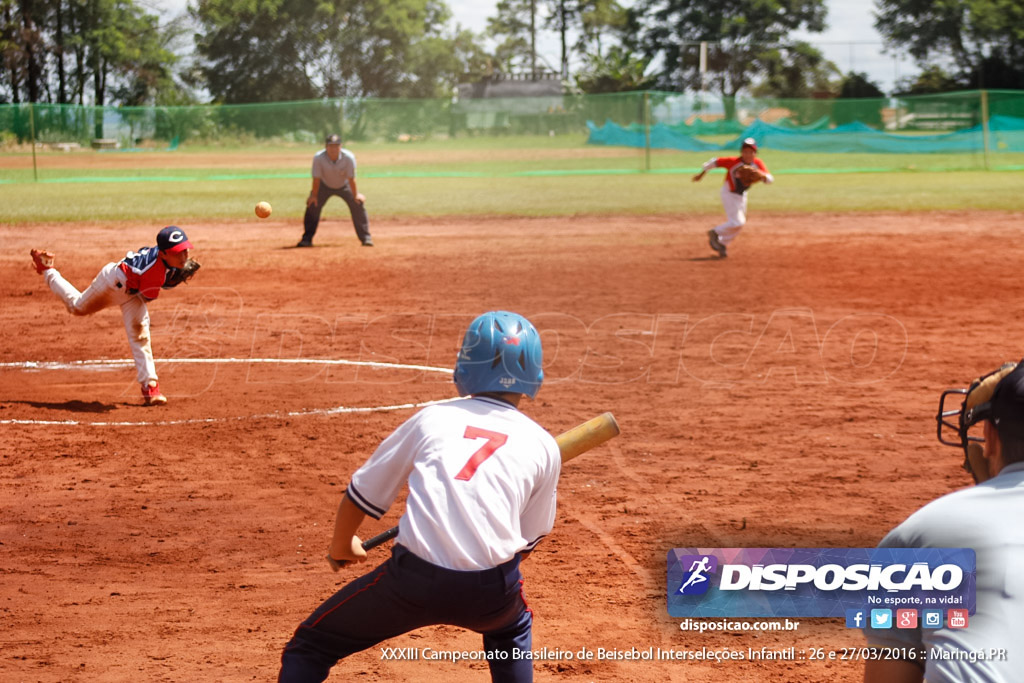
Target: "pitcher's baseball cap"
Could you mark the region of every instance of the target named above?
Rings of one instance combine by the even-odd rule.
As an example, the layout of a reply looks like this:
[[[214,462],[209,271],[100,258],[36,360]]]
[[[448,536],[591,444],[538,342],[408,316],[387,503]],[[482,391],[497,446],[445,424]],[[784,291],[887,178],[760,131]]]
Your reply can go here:
[[[182,229],[174,225],[163,228],[157,235],[157,245],[159,250],[168,253],[176,253],[186,249],[192,249],[193,246]]]
[[[326,144],[330,145],[333,144],[341,144],[341,140],[339,135],[335,134],[331,134],[326,137]]]
[[[753,149],[756,153],[758,149],[755,139],[750,137],[743,139],[741,146],[741,150],[744,147],[749,147]]]
[[[1000,380],[995,389],[990,400],[991,419],[1002,439],[1010,435],[1020,438],[1024,438],[1024,360],[1015,369]]]

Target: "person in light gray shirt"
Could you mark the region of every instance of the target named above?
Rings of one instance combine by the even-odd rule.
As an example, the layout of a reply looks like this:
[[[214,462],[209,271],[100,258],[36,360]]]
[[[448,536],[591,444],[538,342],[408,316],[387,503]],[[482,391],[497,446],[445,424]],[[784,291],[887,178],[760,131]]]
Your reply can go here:
[[[864,629],[870,646],[896,656],[866,662],[864,681],[874,683],[966,682],[1005,683],[1024,680],[1024,363],[1010,363],[974,382],[969,389],[944,391],[942,405],[950,394],[966,396],[959,410],[939,410],[939,438],[943,443],[965,449],[965,467],[974,477],[977,485],[939,498],[916,512],[886,535],[878,547],[905,548],[974,548],[976,555],[976,612],[969,616],[946,609],[939,623],[919,621],[917,628]],[[950,440],[943,430],[950,429],[957,435]]]
[[[356,161],[354,155],[348,150],[342,148],[340,136],[333,134],[326,138],[325,149],[315,154],[312,165],[312,189],[307,201],[307,206],[304,218],[304,234],[296,247],[313,247],[312,242],[318,227],[323,205],[332,196],[337,196],[344,200],[348,205],[356,233],[363,246],[373,246],[373,241],[369,231],[369,223],[365,205],[365,196],[358,192],[356,181]]]

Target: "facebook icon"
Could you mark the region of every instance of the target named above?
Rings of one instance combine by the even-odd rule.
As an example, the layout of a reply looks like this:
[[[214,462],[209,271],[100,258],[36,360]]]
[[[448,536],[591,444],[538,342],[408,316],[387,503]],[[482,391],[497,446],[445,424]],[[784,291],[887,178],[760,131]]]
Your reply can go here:
[[[863,628],[865,625],[865,609],[846,609],[846,628]]]

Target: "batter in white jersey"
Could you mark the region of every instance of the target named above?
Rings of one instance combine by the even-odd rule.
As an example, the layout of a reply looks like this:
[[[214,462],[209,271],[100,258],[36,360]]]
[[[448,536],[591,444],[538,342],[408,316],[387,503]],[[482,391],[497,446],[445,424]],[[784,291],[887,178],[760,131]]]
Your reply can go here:
[[[550,434],[507,402],[484,396],[428,407],[409,420],[384,441],[370,460],[353,475],[347,494],[360,509],[377,519],[383,516],[407,480],[409,489],[405,512],[399,524],[399,542],[418,557],[448,569],[475,570],[491,568],[512,560],[518,553],[531,550],[553,527],[556,504],[556,488],[561,461],[557,444]]]
[[[533,398],[543,382],[541,342],[538,331],[522,315],[496,310],[478,317],[468,328],[456,362],[454,382],[463,399],[422,409],[384,440],[367,462],[354,473],[338,510],[329,556],[332,561],[362,562],[367,556],[356,533],[365,517],[381,518],[407,482],[408,498],[391,559],[334,594],[300,625],[283,651],[280,683],[306,683],[324,680],[339,659],[425,625],[450,624],[481,633],[493,681],[521,683],[532,681],[532,658],[519,654],[532,650],[532,614],[525,602],[520,562],[553,527],[561,459],[555,439],[517,409],[524,395]]]

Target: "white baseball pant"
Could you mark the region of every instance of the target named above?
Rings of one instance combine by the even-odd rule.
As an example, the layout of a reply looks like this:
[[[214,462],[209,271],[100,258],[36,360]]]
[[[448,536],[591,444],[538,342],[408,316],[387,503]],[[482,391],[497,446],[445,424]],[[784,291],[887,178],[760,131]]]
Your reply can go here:
[[[84,292],[80,292],[65,279],[54,267],[43,272],[48,285],[73,315],[80,316],[90,315],[112,305],[120,306],[125,327],[137,371],[137,380],[141,385],[157,379],[151,344],[149,315],[145,300],[139,295],[128,294],[125,285],[126,275],[115,262],[105,265]]]
[[[720,242],[725,246],[738,235],[746,221],[747,201],[747,193],[739,194],[730,191],[727,183],[722,185],[721,194],[722,203],[727,217],[727,221],[714,228]]]

